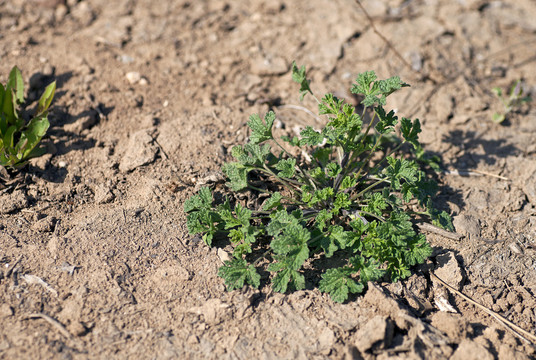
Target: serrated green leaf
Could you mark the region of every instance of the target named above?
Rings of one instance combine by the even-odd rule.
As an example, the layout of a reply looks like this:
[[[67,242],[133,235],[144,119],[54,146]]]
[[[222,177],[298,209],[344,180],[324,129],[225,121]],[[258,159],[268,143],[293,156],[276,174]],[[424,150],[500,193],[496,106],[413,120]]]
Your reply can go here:
[[[184,202],[183,208],[186,213],[193,211],[193,210],[210,209],[212,205],[213,200],[211,190],[207,187],[201,187],[197,194],[191,197]]]
[[[251,115],[249,119],[248,125],[252,131],[250,138],[250,142],[253,144],[257,144],[267,140],[273,139],[272,131],[272,127],[275,120],[275,113],[272,111],[270,111],[266,114],[263,122],[260,117],[256,114]]]
[[[363,284],[357,282],[349,276],[351,272],[351,270],[343,268],[337,268],[333,269],[328,269],[322,276],[322,278],[319,283],[319,291],[330,294],[333,301],[341,303],[347,300],[350,293],[361,293],[364,288]]]
[[[374,214],[378,216],[382,216],[385,209],[387,209],[387,203],[385,199],[380,192],[376,192],[375,193],[369,194],[367,198],[367,203],[363,210],[370,213]]]
[[[401,181],[403,180],[412,183],[417,182],[418,168],[417,164],[413,161],[408,160],[404,159],[399,159],[389,156],[387,159],[389,166],[385,168],[383,172],[387,176],[390,181],[393,188],[397,190],[401,188]]]
[[[378,116],[379,120],[375,127],[376,131],[380,134],[387,134],[394,131],[394,126],[398,123],[398,118],[392,110],[387,114],[382,107],[378,107],[374,110]]]
[[[228,206],[228,202],[218,208],[218,213],[224,223],[224,229],[230,229],[234,227],[241,226],[248,226],[251,216],[252,212],[248,209],[237,203],[234,209],[234,215]]]
[[[301,85],[299,90],[300,94],[300,101],[302,101],[304,97],[307,93],[313,94],[309,86],[310,82],[306,77],[306,70],[305,66],[298,67],[295,61],[293,61],[292,66],[292,80]]]
[[[326,167],[326,173],[328,177],[333,178],[337,177],[342,170],[341,166],[337,163],[335,162],[331,162],[333,163],[328,163]]]
[[[366,95],[371,92],[371,86],[373,82],[377,79],[377,77],[374,71],[368,71],[363,73],[358,74],[355,84],[351,87],[351,92],[355,94]]]
[[[435,225],[449,231],[454,231],[454,227],[452,223],[452,220],[450,216],[447,212],[443,211],[431,211],[431,217],[433,221],[431,222]]]
[[[318,213],[315,219],[315,223],[319,230],[323,231],[326,227],[327,226],[329,221],[333,218],[333,214],[326,209],[321,209]]]
[[[296,160],[295,158],[292,158],[288,159],[282,159],[276,164],[275,168],[279,171],[278,176],[285,178],[291,178],[293,177],[295,173]]]
[[[258,288],[260,284],[260,276],[253,265],[249,265],[246,261],[247,260],[235,258],[231,260],[225,261],[223,266],[220,267],[217,275],[224,279],[228,291],[242,288],[247,283],[256,288]]]
[[[330,187],[326,187],[322,189],[314,191],[313,195],[309,203],[310,206],[317,204],[321,202],[330,200],[333,197],[334,193],[334,189]]]
[[[417,119],[415,119],[412,124],[411,119],[403,118],[402,117],[400,129],[403,136],[405,140],[412,144],[416,150],[420,147],[418,140],[418,135],[421,131],[420,121]]]
[[[359,272],[360,281],[365,284],[370,281],[375,281],[381,278],[385,274],[385,270],[379,268],[380,264],[376,261],[372,259],[367,260],[360,256],[356,256],[352,258],[351,257],[350,262],[354,268],[354,271]]]
[[[227,163],[222,166],[222,170],[229,180],[226,184],[233,191],[239,191],[247,188],[248,184],[247,179],[247,175],[250,170],[243,165],[239,163]]]
[[[281,233],[273,238],[270,245],[275,254],[282,255],[295,254],[300,257],[296,262],[300,262],[299,266],[307,259],[305,258],[301,261],[303,256],[308,255],[307,241],[310,239],[310,232],[298,223],[292,223],[282,229]]]
[[[303,130],[302,130],[300,134],[301,136],[300,142],[300,146],[306,146],[304,145],[315,146],[321,144],[324,139],[324,136],[320,133],[316,131],[312,128],[312,127],[308,126]]]
[[[277,272],[275,276],[272,279],[272,289],[277,292],[284,293],[288,290],[289,284],[296,290],[300,290],[305,288],[305,279],[303,275],[297,271],[283,266],[283,267],[279,266],[282,264],[274,263],[276,264],[272,264],[268,267],[268,271]]]
[[[342,181],[341,184],[340,189],[343,190],[355,187],[357,184],[357,180],[352,176],[345,176]]]
[[[265,200],[264,204],[263,205],[263,210],[268,210],[279,207],[280,206],[282,197],[281,198],[281,194],[278,192],[276,192],[272,194],[272,196]]]
[[[338,115],[339,111],[343,105],[344,101],[345,100],[339,99],[332,94],[328,93],[322,98],[322,102],[318,105],[319,107],[319,114],[322,115]]]
[[[349,194],[345,193],[338,193],[335,198],[334,202],[333,203],[333,208],[332,212],[337,215],[341,209],[349,209],[352,204]]]
[[[291,225],[298,225],[299,221],[293,214],[289,213],[284,209],[278,210],[270,214],[271,221],[269,223],[266,227],[267,234],[270,236],[277,236],[285,228]]]

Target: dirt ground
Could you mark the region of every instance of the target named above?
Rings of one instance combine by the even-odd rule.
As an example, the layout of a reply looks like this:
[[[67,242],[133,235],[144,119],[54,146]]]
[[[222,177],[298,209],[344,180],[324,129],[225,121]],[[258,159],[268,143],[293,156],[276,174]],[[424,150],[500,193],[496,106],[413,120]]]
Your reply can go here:
[[[490,120],[500,103],[490,90],[496,86],[506,89],[520,78],[526,91],[536,98],[536,3],[531,0],[503,1],[470,0],[360,1],[375,23],[374,27],[354,0],[248,0],[242,1],[56,0],[0,0],[0,79],[4,84],[12,65],[21,68],[31,100],[35,100],[50,81],[57,79],[58,89],[50,117],[51,127],[44,140],[49,152],[18,174],[0,181],[0,358],[5,359],[386,359],[536,359],[535,347],[479,308],[438,284],[431,272],[487,308],[503,316],[532,334],[536,333],[536,109],[527,104],[498,125]],[[441,157],[444,171],[437,176],[442,189],[435,203],[452,214],[459,240],[427,232],[435,254],[408,279],[400,283],[371,285],[366,294],[339,305],[314,288],[283,295],[271,292],[269,287],[227,292],[217,273],[222,254],[187,233],[182,205],[200,183],[218,172],[231,147],[247,140],[247,116],[275,109],[282,127],[291,131],[316,120],[288,105],[315,107],[307,98],[302,104],[288,70],[293,59],[309,68],[315,93],[330,91],[351,101],[348,90],[359,71],[374,70],[382,78],[398,75],[412,86],[395,94],[387,104],[402,116],[422,119],[424,149]],[[391,42],[391,48],[376,30]]]

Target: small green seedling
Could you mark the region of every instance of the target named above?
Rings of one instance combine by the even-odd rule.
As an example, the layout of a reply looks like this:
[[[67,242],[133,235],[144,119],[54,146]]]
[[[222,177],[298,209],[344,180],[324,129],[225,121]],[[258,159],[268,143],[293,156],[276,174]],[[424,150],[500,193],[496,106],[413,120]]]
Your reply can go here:
[[[497,97],[501,100],[503,106],[503,110],[499,112],[495,112],[492,116],[492,120],[497,123],[501,123],[505,120],[507,115],[512,111],[519,107],[523,104],[531,101],[532,100],[530,96],[523,96],[523,88],[519,79],[511,88],[508,96],[504,96],[501,88],[495,86],[492,90]]]
[[[53,99],[56,87],[56,83],[54,82],[47,86],[37,105],[36,114],[27,124],[21,113],[20,107],[24,102],[24,86],[22,76],[20,71],[16,66],[11,70],[6,86],[0,84],[0,166],[19,168],[25,165],[27,160],[31,158],[40,156],[44,153],[44,149],[36,147],[46,132],[49,126],[48,115],[48,109]]]
[[[384,110],[387,96],[407,85],[397,77],[380,81],[372,71],[359,74],[351,92],[363,97],[363,111],[358,115],[355,107],[329,93],[318,101],[319,114],[326,117],[326,125],[320,132],[307,126],[297,138],[282,137],[285,145],[273,136],[273,126],[276,115],[270,110],[263,119],[256,114],[251,116],[248,125],[251,131],[248,144],[232,147],[232,156],[237,160],[223,166],[229,192],[217,205],[211,190],[206,186],[184,203],[189,234],[200,234],[207,245],[212,246],[213,240],[228,240],[233,246],[233,258],[220,267],[219,272],[229,290],[240,288],[247,284],[257,288],[261,283],[261,270],[271,272],[272,290],[284,293],[290,289],[304,289],[308,283],[331,295],[334,301],[343,302],[353,293],[361,293],[368,282],[387,277],[394,281],[408,277],[412,266],[423,262],[433,253],[423,234],[417,233],[412,222],[416,216],[428,216],[438,225],[451,229],[450,216],[432,207],[431,197],[436,193],[436,184],[428,179],[416,162],[409,160],[401,150],[404,144],[419,150],[418,135],[421,131],[419,120],[399,119],[394,112]],[[300,84],[300,97],[313,94],[304,67],[298,68],[294,62],[292,69],[292,79]],[[383,141],[398,130],[402,140],[396,144]],[[253,201],[244,202],[232,195],[245,191]],[[364,122],[366,113],[371,113],[372,121]]]

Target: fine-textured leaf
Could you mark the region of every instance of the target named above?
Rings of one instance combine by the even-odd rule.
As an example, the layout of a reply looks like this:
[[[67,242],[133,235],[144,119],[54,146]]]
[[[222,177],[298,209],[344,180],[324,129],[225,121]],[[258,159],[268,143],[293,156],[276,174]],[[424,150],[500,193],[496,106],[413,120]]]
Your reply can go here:
[[[324,136],[320,133],[316,131],[312,128],[312,127],[308,126],[303,130],[302,130],[300,134],[301,136],[300,142],[300,146],[308,145],[311,146],[315,146],[320,144],[324,140]]]
[[[300,94],[300,101],[303,100],[304,96],[308,93],[313,94],[309,86],[310,82],[306,77],[306,70],[305,66],[298,67],[295,61],[292,64],[292,80],[301,85],[299,90]]]
[[[234,259],[225,261],[223,266],[219,267],[218,275],[224,279],[228,291],[242,288],[247,283],[258,289],[260,282],[260,277],[253,265],[248,265],[245,259]]]
[[[257,144],[262,142],[273,138],[272,133],[272,127],[275,120],[275,114],[272,110],[266,114],[263,122],[260,117],[256,114],[251,115],[249,119],[248,125],[252,131],[250,136],[250,140],[252,144]]]
[[[184,202],[184,210],[186,213],[190,212],[194,210],[209,209],[211,206],[213,200],[211,190],[207,187],[201,187],[197,194],[191,197]]]
[[[265,201],[263,206],[263,210],[269,210],[277,207],[281,204],[281,200],[282,198],[280,193],[278,192],[276,192],[272,194],[272,196]]]
[[[411,119],[403,118],[402,117],[400,129],[403,136],[405,140],[412,144],[417,151],[420,145],[418,141],[418,135],[421,131],[421,126],[419,120],[415,119],[412,124]]]
[[[351,272],[343,268],[336,268],[334,269],[329,269],[323,274],[322,279],[319,284],[319,290],[330,294],[331,298],[335,301],[341,303],[347,300],[350,293],[361,293],[364,288],[363,284],[357,282],[349,276]]]
[[[394,131],[394,127],[398,121],[398,117],[394,115],[394,111],[391,110],[389,113],[386,113],[384,109],[378,106],[375,111],[379,118],[379,120],[375,128],[379,134],[386,134]]]
[[[296,159],[295,158],[292,158],[288,159],[283,159],[278,162],[275,167],[279,171],[278,176],[285,178],[291,178],[294,176],[296,163]]]
[[[239,163],[227,163],[223,165],[222,170],[225,174],[229,180],[227,184],[231,190],[235,191],[239,191],[245,189],[248,185],[247,179],[247,175],[249,171],[249,169]]]

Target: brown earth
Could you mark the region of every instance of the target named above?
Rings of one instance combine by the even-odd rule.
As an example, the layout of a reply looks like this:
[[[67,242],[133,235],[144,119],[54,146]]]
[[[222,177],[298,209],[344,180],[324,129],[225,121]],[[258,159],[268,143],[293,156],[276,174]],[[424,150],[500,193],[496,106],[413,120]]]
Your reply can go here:
[[[536,110],[525,105],[499,125],[489,119],[501,104],[490,91],[495,85],[505,89],[519,78],[533,98],[536,93],[536,3],[532,1],[439,0],[431,1],[361,1],[379,32],[387,38],[405,61],[377,34],[356,2],[349,0],[327,1],[249,0],[245,1],[51,0],[0,0],[0,80],[4,83],[12,66],[20,67],[33,101],[53,78],[59,83],[45,143],[50,151],[0,187],[0,359],[96,358],[213,359],[366,359],[374,358],[459,359],[535,359],[535,348],[485,312],[434,282],[430,270],[471,298],[533,334],[536,330]],[[296,85],[290,79],[289,67],[293,59],[309,68],[316,94],[331,91],[350,100],[347,90],[358,72],[373,70],[382,78],[397,75],[413,86],[393,95],[388,104],[402,116],[421,118],[425,149],[440,156],[445,170],[439,177],[441,188],[436,205],[451,212],[457,232],[465,236],[455,241],[430,232],[427,237],[436,250],[433,257],[410,278],[400,283],[371,285],[365,295],[339,305],[315,289],[282,295],[268,289],[226,292],[217,272],[222,254],[187,234],[182,204],[206,178],[218,173],[232,145],[246,141],[248,115],[274,109],[286,130],[315,121],[306,114],[281,105],[315,106],[309,100],[299,103]],[[451,306],[454,313],[439,310]]]

